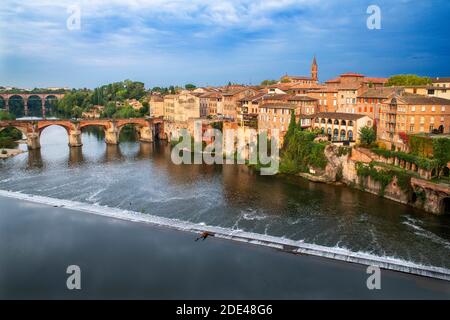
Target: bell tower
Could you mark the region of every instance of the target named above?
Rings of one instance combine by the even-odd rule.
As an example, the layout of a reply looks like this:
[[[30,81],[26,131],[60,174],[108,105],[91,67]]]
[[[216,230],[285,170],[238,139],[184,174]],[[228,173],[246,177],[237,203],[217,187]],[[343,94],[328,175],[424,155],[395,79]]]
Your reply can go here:
[[[314,57],[311,69],[311,77],[314,81],[318,82],[318,67],[316,59],[316,56],[314,56]]]

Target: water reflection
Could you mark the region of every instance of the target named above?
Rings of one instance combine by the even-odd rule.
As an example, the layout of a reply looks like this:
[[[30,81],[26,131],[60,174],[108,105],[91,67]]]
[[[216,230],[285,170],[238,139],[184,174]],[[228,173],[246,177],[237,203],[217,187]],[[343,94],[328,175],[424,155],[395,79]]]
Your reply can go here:
[[[85,162],[84,161],[84,160],[82,147],[70,147],[69,150],[69,159],[68,163],[69,167],[78,166]]]
[[[44,163],[42,159],[41,149],[36,149],[38,150],[29,150],[26,154],[28,155],[27,168],[28,169],[32,170],[33,169],[40,169],[44,168]]]
[[[124,161],[125,158],[121,151],[120,145],[113,145],[107,144],[106,147],[105,153],[103,157],[103,161],[101,161],[105,163],[112,162],[117,162]]]

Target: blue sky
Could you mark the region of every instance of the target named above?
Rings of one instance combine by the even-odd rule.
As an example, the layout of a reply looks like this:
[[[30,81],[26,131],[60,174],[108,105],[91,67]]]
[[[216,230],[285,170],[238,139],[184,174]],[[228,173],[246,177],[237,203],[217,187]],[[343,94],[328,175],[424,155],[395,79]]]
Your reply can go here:
[[[128,79],[143,81],[147,87],[175,84],[219,85],[231,82],[256,84],[265,79],[278,79],[282,74],[308,75],[313,54],[317,54],[320,81],[324,81],[344,72],[357,72],[376,77],[405,73],[434,76],[450,76],[450,0],[377,0],[343,1],[327,0],[185,0],[3,0],[0,9],[0,85],[27,87],[65,86],[74,87],[94,87],[102,84]],[[382,30],[370,30],[366,27],[367,7],[373,4],[381,8]],[[81,9],[81,30],[67,30],[68,6],[78,4]]]

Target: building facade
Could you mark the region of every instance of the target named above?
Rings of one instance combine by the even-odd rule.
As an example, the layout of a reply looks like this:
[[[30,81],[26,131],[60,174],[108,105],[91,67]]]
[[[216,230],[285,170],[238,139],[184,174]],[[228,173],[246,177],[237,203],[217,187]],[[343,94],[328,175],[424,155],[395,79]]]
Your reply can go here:
[[[400,95],[395,95],[383,103],[380,113],[380,117],[379,128],[377,134],[379,140],[385,143],[388,148],[394,147],[401,150],[407,150],[407,141],[405,141],[405,136],[413,134],[444,133],[446,134],[450,133],[450,100],[441,98],[431,97],[404,93]]]
[[[327,113],[319,113],[315,115],[312,125],[313,129],[321,130],[324,135],[327,135],[329,140],[335,142],[346,142],[344,141],[360,143],[360,130],[364,127],[373,127],[373,119],[367,116],[357,114],[341,113],[329,112]]]

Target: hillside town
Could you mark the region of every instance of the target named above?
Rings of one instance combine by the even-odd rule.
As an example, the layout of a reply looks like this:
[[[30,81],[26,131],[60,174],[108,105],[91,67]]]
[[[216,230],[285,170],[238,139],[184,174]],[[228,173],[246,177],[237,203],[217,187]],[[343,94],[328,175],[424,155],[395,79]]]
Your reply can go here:
[[[331,141],[340,142],[359,142],[359,128],[366,125],[376,128],[378,139],[386,144],[388,149],[405,150],[404,135],[423,134],[450,134],[450,77],[442,78],[431,78],[431,85],[387,86],[389,78],[375,78],[356,73],[344,73],[333,79],[319,83],[319,68],[316,58],[313,59],[310,76],[300,76],[284,75],[275,84],[255,86],[231,85],[220,87],[202,87],[189,90],[181,90],[175,94],[161,94],[155,91],[149,96],[150,114],[154,117],[161,117],[169,121],[185,121],[199,118],[224,120],[237,123],[240,127],[249,127],[270,132],[274,129],[278,129],[282,138],[286,134],[291,118],[291,112],[295,113],[296,120],[305,129],[318,129],[328,136]]]

